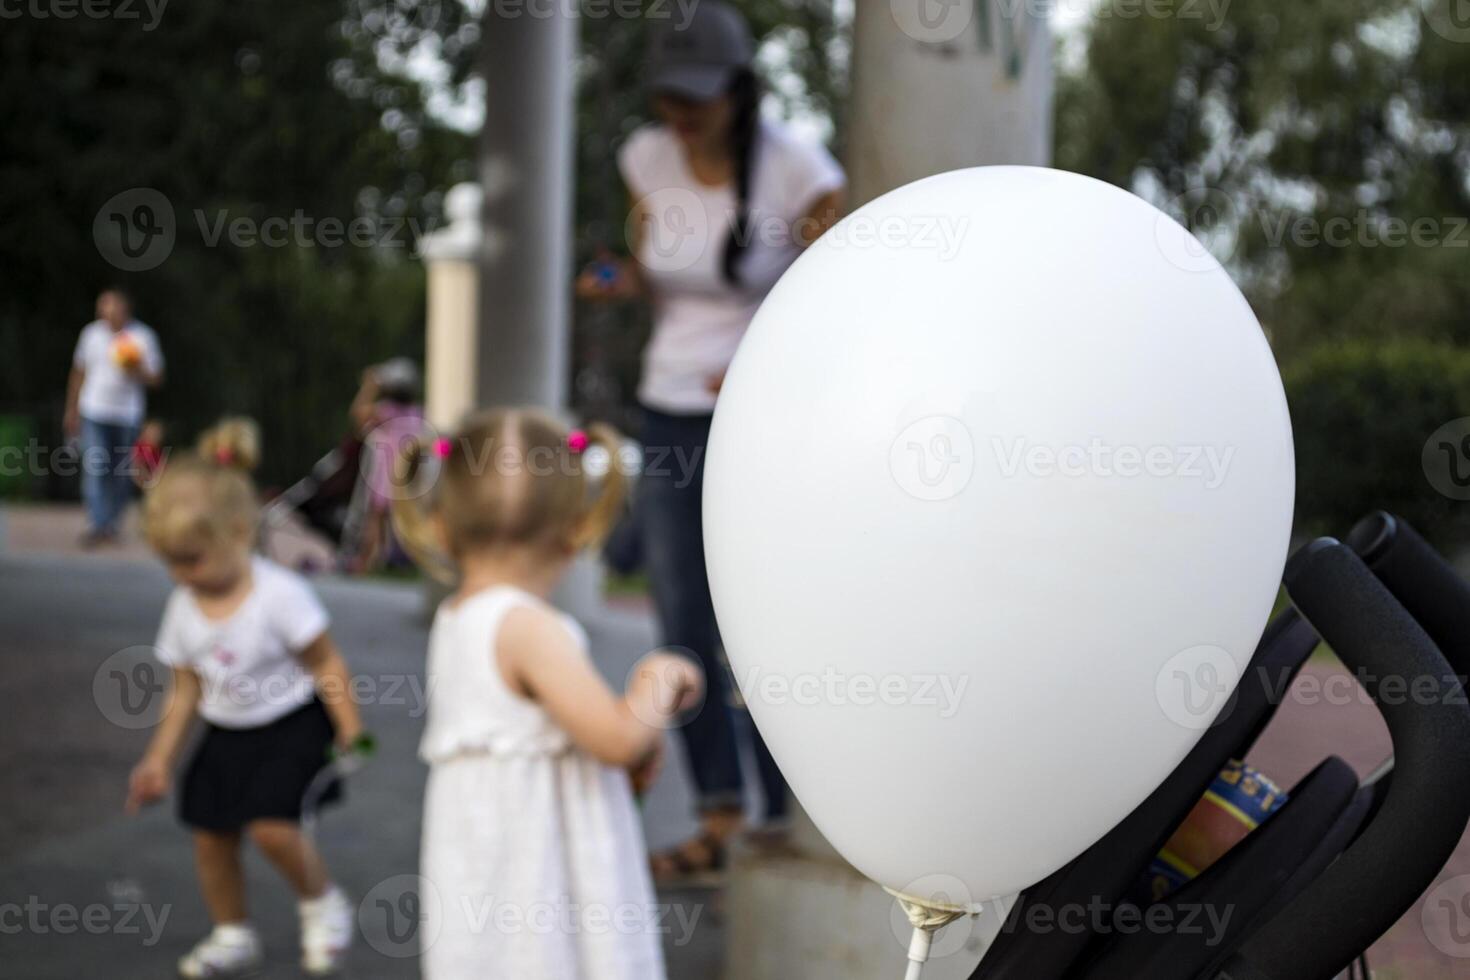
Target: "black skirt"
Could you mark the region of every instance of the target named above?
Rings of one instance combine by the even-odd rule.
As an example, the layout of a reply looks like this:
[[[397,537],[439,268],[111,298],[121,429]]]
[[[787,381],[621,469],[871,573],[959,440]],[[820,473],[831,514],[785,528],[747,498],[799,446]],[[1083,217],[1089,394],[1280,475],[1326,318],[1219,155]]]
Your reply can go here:
[[[313,787],[313,779],[328,764],[334,729],[326,710],[318,699],[275,721],[252,729],[230,729],[209,724],[186,769],[179,798],[179,815],[182,822],[194,828],[217,831],[237,831],[257,819],[301,820],[303,802],[312,807],[341,799],[341,786],[337,780]],[[305,802],[309,788],[314,799]]]

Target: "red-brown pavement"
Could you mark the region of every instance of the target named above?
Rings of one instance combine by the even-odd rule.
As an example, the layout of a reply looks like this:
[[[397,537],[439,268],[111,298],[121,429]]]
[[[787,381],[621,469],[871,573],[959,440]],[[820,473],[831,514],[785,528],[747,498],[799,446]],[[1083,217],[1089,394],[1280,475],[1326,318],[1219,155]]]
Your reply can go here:
[[[1320,654],[1304,668],[1250,757],[1250,761],[1287,790],[1328,755],[1337,755],[1354,767],[1362,779],[1392,752],[1388,731],[1375,707],[1337,659]],[[1422,897],[1368,953],[1375,980],[1466,980],[1470,975],[1470,920],[1463,906],[1440,908],[1430,936],[1422,918],[1426,897]],[[1443,900],[1451,880],[1470,874],[1470,836],[1464,836],[1451,861],[1427,895]],[[1459,917],[1446,923],[1445,914]]]

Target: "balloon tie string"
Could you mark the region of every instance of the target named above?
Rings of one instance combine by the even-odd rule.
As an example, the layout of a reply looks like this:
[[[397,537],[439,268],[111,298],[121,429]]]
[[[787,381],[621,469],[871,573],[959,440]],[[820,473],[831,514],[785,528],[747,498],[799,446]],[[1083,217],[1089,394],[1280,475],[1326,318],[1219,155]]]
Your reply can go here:
[[[965,909],[954,906],[926,904],[885,888],[898,902],[914,929],[908,952],[909,965],[904,980],[919,980],[923,964],[928,960],[933,937],[938,931],[957,919],[972,913]]]

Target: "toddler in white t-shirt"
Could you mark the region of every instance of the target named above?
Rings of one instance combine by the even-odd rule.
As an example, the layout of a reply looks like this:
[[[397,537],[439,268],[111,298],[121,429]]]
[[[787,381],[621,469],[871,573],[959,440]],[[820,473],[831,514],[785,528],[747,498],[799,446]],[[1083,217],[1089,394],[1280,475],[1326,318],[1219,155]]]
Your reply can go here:
[[[331,883],[321,857],[299,827],[304,795],[328,760],[331,747],[353,748],[364,735],[356,707],[349,696],[350,674],[328,631],[328,615],[309,586],[298,575],[251,553],[257,512],[256,491],[247,474],[258,456],[255,428],[247,419],[226,420],[204,436],[196,452],[170,460],[144,503],[144,532],[178,584],[167,605],[156,643],[159,658],[173,671],[170,706],[130,779],[128,809],[133,811],[168,794],[171,771],[196,713],[207,727],[183,775],[178,815],[191,829],[201,885],[215,929],[178,963],[183,977],[229,977],[254,972],[262,963],[261,943],[246,917],[240,846],[247,835],[289,883],[300,900],[303,969],[317,976],[337,969],[353,932],[353,909],[343,893]],[[331,785],[322,801],[339,795]]]

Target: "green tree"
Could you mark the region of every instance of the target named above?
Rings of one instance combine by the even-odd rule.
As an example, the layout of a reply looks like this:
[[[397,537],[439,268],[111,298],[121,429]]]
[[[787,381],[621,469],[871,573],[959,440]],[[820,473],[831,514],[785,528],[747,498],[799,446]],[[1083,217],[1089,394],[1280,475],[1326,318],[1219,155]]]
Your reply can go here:
[[[99,287],[119,281],[135,294],[138,315],[159,329],[170,365],[166,387],[154,400],[154,411],[173,422],[181,442],[220,413],[245,412],[259,418],[266,433],[266,482],[290,478],[338,440],[345,425],[345,409],[363,365],[390,354],[422,351],[423,269],[412,257],[417,233],[437,217],[442,189],[470,174],[470,139],[432,119],[424,86],[391,69],[391,48],[408,36],[397,21],[381,19],[386,3],[306,4],[277,0],[168,4],[158,21],[25,14],[0,31],[0,190],[0,260],[7,286],[0,294],[0,344],[21,355],[0,360],[4,404],[36,414],[57,438],[55,424],[72,346]],[[114,195],[141,188],[161,194],[173,216],[176,241],[166,257],[148,269],[119,268],[105,259],[93,232],[99,213]]]
[[[1470,408],[1462,399],[1437,396],[1426,417],[1422,370],[1438,361],[1448,376],[1470,346],[1470,228],[1470,38],[1450,20],[1447,0],[1351,0],[1330,4],[1282,4],[1264,0],[1234,0],[1216,11],[1176,5],[1174,16],[1122,18],[1107,5],[1085,30],[1080,63],[1058,81],[1057,164],[1128,187],[1165,206],[1203,237],[1243,286],[1286,372],[1298,434],[1332,432],[1333,450],[1299,441],[1300,526],[1340,531],[1343,514],[1392,501],[1428,516],[1457,540],[1461,536],[1414,461],[1431,430]],[[1388,412],[1415,426],[1377,424],[1369,415]],[[1331,386],[1360,395],[1356,400],[1328,395]],[[1329,410],[1340,414],[1330,421],[1303,414]],[[1447,380],[1437,391],[1459,390]]]
[[[412,256],[418,234],[438,219],[443,190],[473,176],[473,136],[444,125],[428,107],[456,96],[495,98],[472,87],[478,38],[496,25],[458,0],[339,0],[322,4],[267,0],[166,4],[159,20],[25,15],[5,22],[0,39],[0,199],[0,262],[8,287],[0,293],[0,343],[18,355],[0,361],[0,409],[32,413],[54,441],[71,346],[99,288],[118,281],[135,293],[139,315],[159,329],[170,365],[167,386],[152,401],[182,442],[222,412],[246,412],[260,419],[266,437],[265,483],[289,480],[339,438],[361,367],[389,355],[422,353],[423,268]],[[588,3],[581,25],[578,116],[577,207],[579,262],[599,243],[620,243],[625,202],[610,161],[613,147],[647,115],[639,68],[649,17],[607,17],[608,5]],[[837,119],[843,87],[844,27],[834,19],[830,0],[750,0],[742,5],[762,39],[774,107]],[[583,315],[578,328],[576,398],[590,409],[612,412],[628,399],[640,336],[626,311],[609,318]],[[119,268],[105,259],[92,232],[99,215],[115,196],[138,189],[156,190],[172,212],[176,240],[166,259],[147,269]],[[377,228],[372,245],[337,244],[331,229],[357,219]],[[435,66],[440,76],[430,86],[408,64]],[[274,232],[275,245],[233,230],[242,219],[247,231]]]

